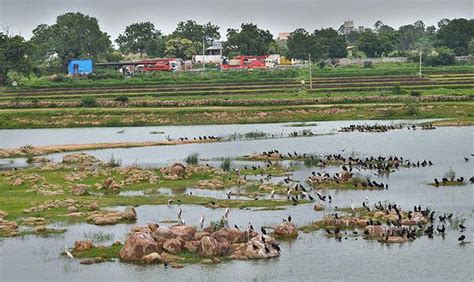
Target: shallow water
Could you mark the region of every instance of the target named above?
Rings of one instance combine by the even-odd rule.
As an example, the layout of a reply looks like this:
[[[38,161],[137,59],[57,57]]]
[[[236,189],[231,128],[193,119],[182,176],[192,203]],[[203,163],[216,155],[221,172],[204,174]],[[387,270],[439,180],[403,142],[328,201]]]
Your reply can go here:
[[[217,265],[186,265],[184,269],[164,269],[162,265],[142,266],[113,262],[85,266],[59,255],[66,243],[70,246],[76,240],[82,239],[93,231],[113,234],[113,238],[103,244],[108,244],[115,240],[122,240],[133,224],[123,224],[112,226],[97,226],[86,224],[67,226],[67,233],[47,238],[28,236],[24,238],[8,238],[0,241],[0,280],[158,280],[202,280],[206,281],[249,280],[263,281],[276,280],[294,281],[339,280],[373,281],[378,280],[428,280],[471,281],[474,276],[474,243],[459,246],[457,239],[461,233],[456,229],[447,228],[447,235],[444,239],[440,236],[430,239],[424,237],[402,245],[382,245],[376,242],[349,237],[340,242],[324,237],[320,231],[300,235],[295,241],[281,243],[282,253],[278,259],[255,261],[234,261]],[[274,226],[290,214],[296,224],[300,226],[319,219],[336,206],[345,208],[353,202],[358,207],[366,196],[371,203],[387,200],[398,203],[406,210],[418,204],[427,206],[441,213],[452,213],[466,218],[466,240],[474,241],[474,185],[435,188],[427,185],[434,177],[441,178],[449,168],[455,169],[457,176],[468,178],[474,175],[474,157],[470,157],[474,150],[474,127],[454,127],[423,131],[396,130],[383,133],[338,133],[334,135],[294,138],[229,142],[210,144],[192,144],[169,147],[159,147],[101,150],[89,152],[106,161],[112,154],[127,164],[137,161],[142,166],[159,166],[183,159],[190,153],[197,152],[204,158],[233,157],[274,149],[284,152],[317,153],[337,153],[350,154],[353,150],[361,156],[396,155],[415,161],[430,160],[435,164],[430,167],[402,168],[386,177],[376,177],[377,182],[389,183],[389,190],[361,191],[321,191],[332,196],[333,203],[324,203],[328,209],[321,212],[314,212],[312,204],[289,206],[284,210],[264,211],[231,209],[228,223],[245,229],[250,221],[257,230],[262,226]],[[225,209],[211,209],[195,205],[170,206],[137,206],[138,224],[174,219],[180,206],[183,210],[183,217],[187,223],[198,225],[199,218],[204,214],[207,222],[221,218]],[[313,131],[330,132],[353,122],[319,122]],[[269,125],[246,125],[241,127],[242,132],[272,128],[275,133],[287,126],[273,124]],[[182,193],[196,192],[200,196],[225,197],[224,191],[204,191],[190,187]],[[292,174],[294,179],[302,181],[315,169],[303,167]],[[208,126],[199,128],[210,133],[226,130],[226,126]],[[55,154],[52,159],[59,159],[63,154]],[[465,163],[464,156],[469,156],[472,160]],[[10,139],[7,143],[14,147],[15,142]],[[227,132],[236,132],[238,125]],[[327,168],[326,172],[333,173],[335,169]],[[146,132],[153,129],[137,129]],[[161,189],[164,194],[171,190]],[[233,162],[240,166],[244,162]],[[219,161],[210,161],[217,165]]]

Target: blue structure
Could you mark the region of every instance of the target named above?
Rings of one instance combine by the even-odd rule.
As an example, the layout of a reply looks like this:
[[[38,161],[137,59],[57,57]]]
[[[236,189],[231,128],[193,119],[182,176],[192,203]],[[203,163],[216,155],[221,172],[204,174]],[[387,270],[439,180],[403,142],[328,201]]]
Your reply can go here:
[[[72,75],[87,74],[92,73],[93,69],[93,65],[92,60],[88,59],[73,59],[69,61],[68,68],[68,74]]]

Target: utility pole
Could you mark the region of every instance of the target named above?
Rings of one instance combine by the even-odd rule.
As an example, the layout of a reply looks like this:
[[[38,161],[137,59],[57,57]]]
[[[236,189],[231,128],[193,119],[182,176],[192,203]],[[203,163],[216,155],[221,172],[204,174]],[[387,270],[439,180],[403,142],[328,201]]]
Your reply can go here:
[[[202,58],[203,70],[205,70],[205,38],[203,35],[202,50]]]
[[[423,77],[422,76],[422,48],[420,45],[419,56],[419,78]]]
[[[309,75],[310,89],[312,89],[312,75],[311,60],[311,54],[309,54]]]

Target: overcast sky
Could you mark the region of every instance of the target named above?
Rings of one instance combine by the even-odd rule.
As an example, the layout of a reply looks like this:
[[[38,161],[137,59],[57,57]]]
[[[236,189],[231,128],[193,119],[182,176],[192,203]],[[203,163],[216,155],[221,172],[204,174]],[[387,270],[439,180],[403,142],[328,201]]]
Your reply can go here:
[[[238,28],[242,22],[251,22],[257,24],[260,28],[269,29],[275,36],[279,32],[292,31],[300,27],[312,31],[316,28],[327,27],[339,28],[344,20],[354,20],[354,25],[372,26],[379,19],[390,26],[397,27],[420,19],[427,25],[435,25],[440,18],[474,18],[473,0],[220,0],[216,1],[204,0],[42,0],[0,0],[0,23],[2,28],[9,27],[10,33],[19,34],[29,38],[33,29],[41,23],[53,24],[59,14],[69,12],[81,12],[97,18],[102,29],[108,33],[114,41],[118,34],[123,32],[125,26],[131,23],[145,21],[152,21],[158,29],[167,34],[173,31],[179,21],[193,19],[200,23],[211,22],[221,27],[221,35],[225,35],[227,28]]]

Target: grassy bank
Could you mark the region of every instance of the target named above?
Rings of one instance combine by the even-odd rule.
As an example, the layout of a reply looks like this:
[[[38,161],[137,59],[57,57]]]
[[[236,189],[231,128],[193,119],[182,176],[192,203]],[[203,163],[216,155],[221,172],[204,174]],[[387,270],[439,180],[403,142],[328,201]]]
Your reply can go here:
[[[405,103],[377,103],[373,104],[325,105],[274,106],[200,107],[141,108],[78,108],[64,109],[60,108],[46,109],[16,109],[0,110],[0,128],[57,128],[80,127],[143,126],[174,125],[253,123],[297,122],[320,121],[349,120],[400,119],[453,118],[465,121],[474,121],[474,102],[427,102],[423,103],[411,102]]]

